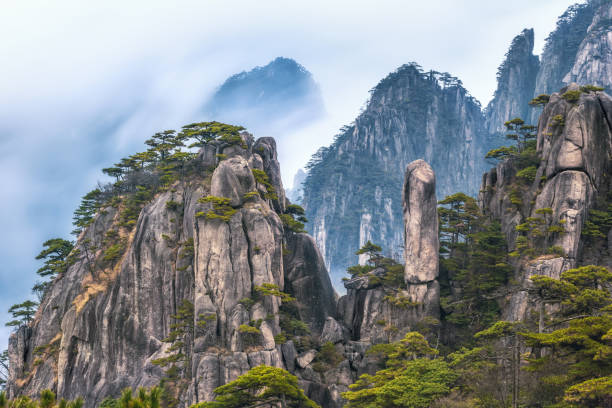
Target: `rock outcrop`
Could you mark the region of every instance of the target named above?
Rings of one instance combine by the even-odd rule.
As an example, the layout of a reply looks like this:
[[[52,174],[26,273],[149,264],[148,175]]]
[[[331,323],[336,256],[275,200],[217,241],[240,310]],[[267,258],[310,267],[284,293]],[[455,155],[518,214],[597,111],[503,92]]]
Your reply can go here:
[[[256,296],[256,287],[269,283],[296,296],[300,317],[309,324],[313,333],[321,333],[328,319],[335,318],[335,295],[321,257],[311,237],[286,230],[279,216],[285,206],[274,139],[264,138],[254,141],[248,133],[242,133],[242,144],[206,146],[200,154],[201,173],[191,179],[178,181],[144,206],[133,229],[118,225],[120,209],[110,206],[101,211],[77,240],[78,260],[53,282],[31,325],[20,329],[11,337],[9,395],[36,394],[45,387],[54,390],[60,398],[84,397],[89,408],[108,396],[117,396],[124,387],[153,386],[165,375],[154,360],[166,357],[170,344],[164,341],[176,322],[175,316],[186,303],[193,306],[193,327],[182,350],[189,360],[181,403],[185,405],[212,399],[214,388],[234,379],[252,367],[262,364],[295,369],[295,356],[274,338],[282,332],[279,323],[280,298],[274,296]],[[102,251],[110,237],[122,246],[121,256],[110,262]],[[227,197],[230,208],[215,209],[215,202],[199,202],[200,197]],[[320,378],[311,378],[309,387],[318,395],[329,394]],[[263,170],[268,178],[264,186],[252,171]],[[256,338],[243,330],[244,325],[258,328]],[[228,219],[208,215],[217,211]]]
[[[348,294],[340,299],[338,307],[340,317],[350,332],[352,339],[373,344],[397,340],[427,317],[439,317],[439,305],[440,291],[437,279],[439,271],[439,251],[437,205],[435,185],[435,175],[431,167],[423,160],[417,160],[407,165],[403,193],[404,223],[405,234],[404,269],[405,289],[389,291],[381,282],[381,277],[385,272],[384,268],[380,267],[363,276],[355,276],[344,283]],[[389,299],[390,296],[398,299],[406,299],[409,303],[401,305]]]
[[[512,160],[503,162],[483,177],[483,183],[479,199],[484,212],[501,220],[503,230],[511,247],[516,249],[518,232],[516,228],[519,224],[540,219],[543,225],[538,231],[557,231],[530,237],[538,248],[551,249],[548,253],[532,260],[518,262],[515,266],[518,289],[512,290],[513,294],[505,310],[505,317],[513,320],[526,319],[530,303],[535,302],[529,295],[531,274],[541,274],[558,278],[564,270],[578,266],[584,241],[582,230],[591,209],[612,190],[610,174],[612,167],[612,99],[603,92],[581,92],[578,84],[572,84],[558,93],[554,93],[542,113],[538,127],[537,152],[541,160],[531,185],[520,187],[516,177],[517,169]],[[561,97],[567,90],[580,93],[579,100],[572,102]],[[602,253],[598,261],[609,265],[609,255]],[[520,203],[515,200],[517,191],[522,195]]]
[[[422,315],[439,315],[439,285],[437,280],[439,273],[439,248],[437,202],[435,186],[436,182],[435,175],[431,167],[424,160],[418,160],[409,164],[406,170],[403,192],[403,201],[405,232],[405,249],[404,253],[405,265],[404,278],[411,301],[420,304],[416,307],[421,311]]]

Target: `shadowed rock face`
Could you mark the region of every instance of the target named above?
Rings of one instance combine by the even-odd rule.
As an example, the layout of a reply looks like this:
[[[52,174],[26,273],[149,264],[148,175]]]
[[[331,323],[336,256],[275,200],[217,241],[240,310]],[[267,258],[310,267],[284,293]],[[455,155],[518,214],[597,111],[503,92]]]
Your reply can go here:
[[[266,138],[254,142],[251,135],[243,132],[241,145],[212,144],[203,149],[200,155],[202,174],[189,180],[182,180],[157,196],[143,208],[134,228],[128,232],[117,227],[118,210],[110,206],[101,212],[79,238],[76,247],[84,254],[90,249],[93,257],[101,255],[92,247],[101,247],[108,230],[117,229],[125,242],[125,252],[114,266],[94,266],[85,255],[53,282],[30,327],[22,327],[10,340],[10,395],[35,394],[46,388],[54,390],[60,398],[84,397],[88,406],[94,406],[107,396],[117,396],[124,387],[152,386],[158,383],[164,372],[151,361],[167,356],[168,343],[164,343],[181,303],[186,300],[193,304],[195,317],[208,317],[203,327],[194,323],[194,334],[184,346],[192,369],[182,403],[186,405],[212,399],[214,388],[234,379],[256,365],[265,364],[281,367],[295,367],[273,337],[281,332],[278,315],[280,299],[270,296],[259,298],[249,309],[240,303],[241,299],[252,296],[255,286],[270,283],[289,290],[296,298],[301,318],[311,324],[313,332],[320,333],[327,319],[335,317],[335,296],[323,263],[311,237],[285,230],[278,214],[285,206],[274,139]],[[211,210],[211,203],[198,203],[199,198],[211,195],[228,198],[235,211],[228,222],[195,214]],[[253,169],[265,170],[279,200],[262,199],[260,195],[245,197],[246,192],[267,192],[253,177]],[[257,347],[249,347],[238,327],[261,319],[260,334]],[[325,384],[309,387],[324,396]],[[180,203],[177,210],[166,205],[169,201]],[[292,252],[283,257],[283,244]],[[228,157],[219,162],[220,153]]]
[[[511,203],[509,193],[515,180],[516,169],[510,160],[503,162],[484,176],[479,200],[483,211],[502,221],[502,229],[512,247],[518,234],[515,228],[528,217],[538,217],[537,209],[550,208],[552,212],[546,221],[547,225],[562,225],[565,231],[542,239],[537,243],[544,248],[556,246],[563,251],[564,256],[545,256],[528,262],[516,264],[516,279],[522,284],[521,290],[514,294],[504,311],[505,317],[513,320],[525,318],[534,301],[529,295],[530,282],[528,278],[535,273],[558,278],[563,271],[578,266],[583,244],[582,229],[589,212],[600,198],[605,197],[611,189],[612,151],[612,99],[603,92],[582,93],[577,103],[570,103],[560,96],[567,91],[579,91],[580,87],[574,83],[558,92],[554,93],[541,114],[538,129],[537,150],[541,160],[533,183],[523,195],[520,209]],[[601,254],[599,262],[609,265],[609,255]]]

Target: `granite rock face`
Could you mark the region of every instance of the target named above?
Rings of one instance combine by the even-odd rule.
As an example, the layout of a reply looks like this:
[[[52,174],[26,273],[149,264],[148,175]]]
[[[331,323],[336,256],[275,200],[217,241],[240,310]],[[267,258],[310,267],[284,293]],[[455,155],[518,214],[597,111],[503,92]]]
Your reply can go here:
[[[563,79],[565,83],[575,82],[581,84],[591,84],[604,87],[609,92],[612,88],[612,5],[609,1],[592,1],[591,4],[595,11],[592,21],[588,27],[584,38],[581,42],[578,48],[573,66]]]
[[[541,64],[537,76],[533,95],[550,94],[573,82],[583,85],[589,84],[604,87],[608,93],[612,90],[612,46],[612,25],[610,17],[612,10],[612,4],[606,0],[590,0],[584,3],[571,6],[559,17],[555,30],[547,37],[545,46],[540,59]],[[534,124],[538,122],[539,111],[533,110],[529,116],[530,122]]]
[[[255,286],[269,283],[291,292],[297,299],[298,308],[313,332],[320,333],[327,319],[335,316],[335,295],[320,255],[310,236],[286,231],[279,216],[285,205],[274,139],[264,138],[254,142],[249,133],[242,133],[242,144],[208,146],[198,155],[203,169],[217,166],[190,180],[177,182],[171,189],[156,196],[143,208],[134,227],[127,231],[117,226],[119,210],[107,207],[80,236],[76,245],[82,255],[64,274],[55,279],[30,326],[22,328],[11,337],[9,395],[35,394],[46,388],[54,390],[60,398],[84,397],[88,407],[96,405],[106,396],[117,396],[124,387],[152,386],[159,382],[164,373],[152,360],[167,356],[168,343],[163,342],[175,321],[172,317],[185,299],[194,305],[194,319],[206,318],[205,326],[194,321],[194,333],[184,348],[192,370],[187,376],[188,385],[180,403],[185,405],[212,399],[214,388],[234,379],[256,365],[264,364],[295,369],[295,361],[285,361],[287,355],[273,337],[280,333],[279,314],[280,299],[271,295],[258,298],[248,308],[241,300],[253,296]],[[110,230],[117,230],[124,247],[123,255],[113,264],[100,262],[103,242]],[[210,195],[229,198],[234,212],[228,221],[202,216],[212,209],[212,203],[199,203],[197,199]],[[257,344],[248,343],[239,327],[260,320]],[[252,169],[265,170],[271,186],[261,186],[254,178]],[[263,199],[263,194],[244,196],[250,192],[267,192],[273,188],[279,199]],[[318,394],[325,395],[326,385],[319,381]],[[283,256],[283,246],[292,250]],[[220,153],[227,157],[219,162]],[[168,207],[167,202],[180,203]]]
[[[481,207],[484,212],[502,221],[502,229],[511,247],[515,245],[518,234],[515,227],[529,218],[543,217],[536,211],[549,208],[550,214],[545,217],[546,227],[562,225],[564,232],[551,234],[538,238],[537,245],[543,248],[558,248],[564,255],[546,255],[528,262],[515,264],[516,279],[522,286],[513,296],[504,312],[506,318],[516,320],[525,318],[532,300],[529,295],[530,282],[529,277],[536,273],[558,278],[563,271],[578,266],[582,255],[583,244],[582,229],[590,211],[601,197],[605,197],[611,189],[612,125],[610,118],[612,99],[603,92],[582,92],[578,101],[574,103],[565,100],[561,95],[567,91],[580,91],[578,84],[571,84],[559,93],[554,93],[540,116],[537,140],[537,151],[541,160],[536,173],[534,183],[523,191],[522,203],[519,207],[511,202],[511,191],[516,185],[516,169],[511,160],[502,162],[493,170],[483,176],[483,183],[479,197]]]
[[[406,284],[423,284],[433,281],[438,278],[438,261],[439,251],[437,205],[437,201],[435,193],[435,175],[431,167],[424,160],[416,160],[407,166],[403,191],[403,204],[405,231],[405,277]]]

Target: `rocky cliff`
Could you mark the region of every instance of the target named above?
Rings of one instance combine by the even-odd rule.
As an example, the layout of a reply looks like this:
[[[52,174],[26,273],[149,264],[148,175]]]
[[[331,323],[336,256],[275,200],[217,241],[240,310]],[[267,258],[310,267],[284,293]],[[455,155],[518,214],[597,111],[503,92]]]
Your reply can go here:
[[[549,94],[558,90],[572,82],[576,82],[582,85],[590,84],[604,87],[608,92],[612,90],[611,59],[612,24],[610,17],[612,10],[612,3],[608,0],[591,0],[584,3],[570,6],[564,14],[559,17],[555,30],[547,37],[545,46],[540,59],[541,63],[536,80],[533,95]],[[531,123],[537,123],[539,112],[533,111],[530,116]]]
[[[424,72],[414,63],[400,68],[379,83],[372,91],[370,100],[366,108],[353,125],[346,127],[330,147],[321,149],[310,163],[308,176],[305,182],[303,203],[309,220],[309,228],[323,254],[336,286],[347,266],[359,262],[354,252],[369,240],[381,245],[389,256],[401,260],[403,249],[402,206],[401,195],[404,171],[409,162],[421,158],[425,159],[437,174],[437,196],[442,197],[459,189],[475,194],[481,173],[485,170],[485,164],[481,159],[486,152],[487,140],[483,127],[484,120],[479,105],[461,85],[460,81],[446,73]]]
[[[610,174],[612,163],[612,99],[604,92],[582,92],[577,84],[572,84],[557,93],[553,93],[540,118],[537,137],[537,155],[539,163],[533,169],[533,177],[521,179],[519,172],[523,169],[519,160],[512,159],[502,162],[484,176],[479,198],[481,207],[485,213],[500,220],[508,242],[516,257],[514,264],[516,287],[509,287],[508,302],[504,308],[504,317],[510,320],[528,320],[530,307],[535,307],[533,299],[530,295],[531,286],[529,276],[537,274],[558,278],[563,271],[586,263],[605,265],[612,268],[608,244],[599,246],[596,251],[591,250],[593,243],[583,234],[585,223],[592,216],[590,210],[597,209],[609,200],[609,193],[612,189]]]
[[[532,99],[537,75],[539,68],[539,58],[533,54],[534,40],[534,33],[533,29],[525,30],[514,38],[503,62],[498,69],[497,76],[497,87],[493,98],[484,111],[486,119],[486,129],[491,134],[498,134],[504,131],[504,122],[516,117],[527,118],[530,113],[528,102]]]
[[[20,328],[10,339],[10,395],[35,394],[46,387],[55,390],[59,397],[70,399],[82,395],[91,407],[107,395],[118,395],[123,387],[156,385],[166,373],[155,361],[167,357],[171,346],[166,338],[187,315],[189,331],[184,334],[182,352],[186,357],[180,402],[187,404],[212,398],[212,390],[259,364],[293,368],[295,357],[285,351],[274,337],[282,333],[279,309],[281,305],[280,297],[257,291],[268,284],[286,291],[297,299],[295,318],[307,323],[314,334],[320,333],[328,317],[335,316],[335,296],[322,260],[311,237],[287,229],[279,216],[286,209],[274,139],[264,138],[254,141],[249,134],[243,132],[241,144],[208,144],[197,157],[199,174],[188,180],[181,180],[151,199],[140,212],[134,226],[129,228],[119,222],[123,204],[104,207],[78,239],[75,252],[78,258],[63,275],[57,277],[43,300],[32,324]],[[116,242],[120,253],[110,256],[108,241]],[[226,198],[227,203],[219,203],[215,198]]]

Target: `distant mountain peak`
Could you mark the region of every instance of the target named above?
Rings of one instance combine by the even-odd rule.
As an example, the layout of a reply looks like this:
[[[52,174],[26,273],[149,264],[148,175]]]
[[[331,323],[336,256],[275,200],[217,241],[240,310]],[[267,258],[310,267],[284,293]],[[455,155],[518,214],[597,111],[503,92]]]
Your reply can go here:
[[[314,120],[322,116],[325,110],[320,90],[311,73],[302,65],[290,58],[278,57],[264,66],[260,66],[230,76],[217,90],[205,107],[205,114],[212,119],[239,124],[259,133],[269,133],[277,135],[302,123]]]

